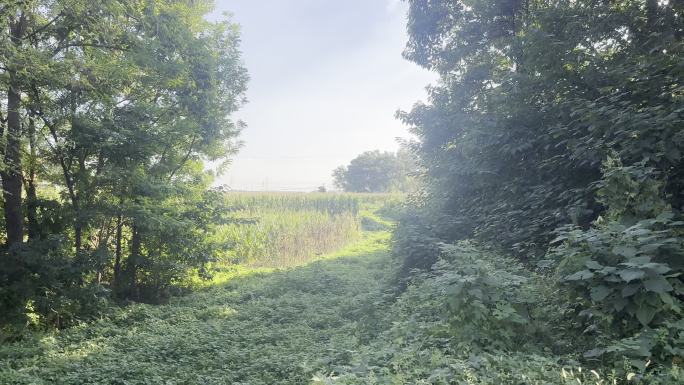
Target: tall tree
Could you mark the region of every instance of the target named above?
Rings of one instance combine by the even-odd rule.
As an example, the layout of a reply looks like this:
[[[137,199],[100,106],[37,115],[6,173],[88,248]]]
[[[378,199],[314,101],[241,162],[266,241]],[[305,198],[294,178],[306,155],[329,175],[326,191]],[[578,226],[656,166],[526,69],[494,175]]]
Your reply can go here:
[[[25,65],[23,61],[22,48],[30,17],[25,6],[15,6],[7,5],[2,8],[2,12],[9,21],[5,28],[9,39],[4,39],[3,48],[6,52],[1,61],[7,80],[6,93],[7,108],[6,129],[1,131],[0,135],[4,135],[4,145],[2,149],[4,163],[0,175],[2,179],[3,193],[3,204],[7,241],[8,246],[23,242],[24,224],[22,206],[22,172],[21,161],[22,145],[21,138],[22,134],[21,111],[22,80],[20,73]]]
[[[410,0],[409,37],[405,57],[440,74],[440,82],[432,89],[429,104],[419,106],[401,116],[420,140],[415,147],[426,173],[428,203],[435,212],[449,216],[438,226],[442,236],[451,239],[474,236],[495,241],[526,258],[543,255],[558,226],[571,222],[585,228],[604,210],[595,198],[596,184],[601,178],[601,164],[613,151],[629,164],[645,159],[664,173],[672,201],[681,207],[681,134],[682,110],[673,107],[681,101],[681,3],[640,1],[519,1],[515,0],[441,1]]]
[[[212,178],[204,169],[203,160],[224,161],[237,150],[240,125],[229,117],[243,102],[247,75],[240,58],[238,27],[229,21],[209,22],[204,18],[211,9],[211,1],[181,0],[44,1],[28,0],[1,4],[0,90],[7,97],[0,101],[4,137],[2,177],[7,244],[22,243],[27,219],[29,243],[14,254],[3,252],[8,262],[0,267],[0,286],[17,288],[18,296],[44,295],[32,292],[36,276],[55,290],[99,284],[112,285],[121,296],[153,300],[160,290],[206,260],[209,254],[200,239],[209,224],[193,207],[204,202]],[[64,264],[74,273],[68,278],[55,276],[48,266]],[[26,187],[26,202],[22,202],[22,181]],[[10,306],[22,306],[23,300],[16,300]],[[47,254],[38,251],[47,247],[54,251]],[[51,262],[39,263],[40,258],[51,258]],[[50,304],[46,297],[37,303]]]

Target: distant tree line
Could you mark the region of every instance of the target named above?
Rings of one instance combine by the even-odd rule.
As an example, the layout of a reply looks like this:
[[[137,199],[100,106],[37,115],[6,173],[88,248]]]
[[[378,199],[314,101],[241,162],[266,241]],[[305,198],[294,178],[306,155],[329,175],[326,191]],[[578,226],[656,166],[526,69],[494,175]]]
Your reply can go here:
[[[0,322],[35,323],[60,326],[90,314],[106,298],[158,301],[191,269],[199,268],[211,257],[213,246],[201,240],[209,225],[221,219],[220,195],[210,192],[211,175],[204,171],[203,160],[219,160],[235,152],[240,125],[229,118],[243,101],[247,74],[240,61],[238,27],[227,21],[209,22],[204,18],[210,8],[205,1],[174,0],[92,1],[84,0],[3,2],[0,6],[0,145],[3,213],[0,232],[4,245],[0,251]]]
[[[346,166],[341,166],[334,170],[333,175],[335,187],[350,192],[405,192],[410,189],[412,182],[411,174],[415,171],[416,164],[413,160],[410,153],[406,151],[390,152],[383,152],[377,150],[365,152],[356,157]]]

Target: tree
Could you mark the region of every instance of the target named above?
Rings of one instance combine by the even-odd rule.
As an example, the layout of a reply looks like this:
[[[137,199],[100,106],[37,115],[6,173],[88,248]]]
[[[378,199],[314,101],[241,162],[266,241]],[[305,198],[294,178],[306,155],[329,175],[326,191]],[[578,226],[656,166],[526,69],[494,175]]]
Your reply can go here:
[[[684,111],[674,107],[682,101],[681,84],[682,2],[632,1],[609,2],[584,1],[562,2],[502,0],[480,0],[471,2],[410,0],[409,37],[405,57],[440,74],[440,82],[431,89],[430,101],[400,115],[419,139],[415,149],[427,180],[425,205],[432,207],[427,217],[440,218],[440,235],[449,240],[476,236],[516,251],[523,258],[542,258],[557,227],[571,222],[585,229],[604,209],[595,197],[597,182],[602,178],[601,165],[613,152],[629,166],[644,159],[666,177],[665,185],[674,207],[682,207],[682,152],[681,127]]]
[[[12,312],[21,312],[27,298],[60,297],[49,290],[63,290],[66,278],[57,278],[46,265],[65,264],[73,274],[69,282],[74,290],[93,284],[109,286],[122,297],[153,300],[164,288],[210,258],[211,252],[200,240],[221,201],[210,204],[207,193],[212,177],[204,171],[203,160],[225,160],[239,148],[236,139],[242,126],[229,117],[243,102],[247,76],[240,60],[238,27],[229,21],[209,22],[204,17],[212,9],[208,1],[184,0],[28,1],[0,4],[0,89],[3,95],[0,104],[3,167],[0,171],[3,186],[4,232],[7,246],[1,252],[0,289],[17,290]],[[33,278],[41,276],[47,289],[42,295]],[[50,245],[51,253],[36,252]]]
[[[407,191],[409,184],[409,175],[412,171],[413,163],[408,152],[402,151],[397,153],[387,152],[381,152],[377,150],[365,152],[353,159],[348,166],[341,166],[333,171],[334,182],[337,187],[345,191],[356,192],[376,192]]]
[[[398,225],[396,250],[404,259],[403,273],[407,276],[415,269],[431,269],[442,253],[444,243],[470,238],[514,253],[530,269],[558,283],[548,291],[556,303],[570,303],[564,314],[568,325],[602,337],[583,355],[589,360],[615,363],[616,368],[626,362],[656,374],[673,365],[684,346],[679,339],[682,299],[683,250],[684,168],[684,94],[682,58],[684,51],[684,1],[630,0],[619,1],[411,0],[406,57],[439,74],[440,80],[431,90],[429,103],[416,105],[410,112],[400,114],[418,139],[412,146],[424,171],[422,191],[414,197],[415,206]],[[639,365],[646,356],[652,365]]]

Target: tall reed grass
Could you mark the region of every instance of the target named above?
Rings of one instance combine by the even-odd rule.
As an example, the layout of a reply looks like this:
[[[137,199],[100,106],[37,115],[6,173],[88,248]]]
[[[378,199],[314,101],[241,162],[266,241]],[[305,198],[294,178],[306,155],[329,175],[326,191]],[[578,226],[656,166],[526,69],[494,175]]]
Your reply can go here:
[[[214,241],[226,245],[216,259],[215,266],[220,268],[238,264],[260,267],[284,267],[302,264],[318,255],[330,252],[340,248],[358,238],[362,231],[360,212],[370,206],[377,206],[395,196],[386,194],[312,193],[284,193],[266,192],[260,193],[230,192],[226,194],[227,207],[231,207],[234,222],[217,226],[212,236]]]

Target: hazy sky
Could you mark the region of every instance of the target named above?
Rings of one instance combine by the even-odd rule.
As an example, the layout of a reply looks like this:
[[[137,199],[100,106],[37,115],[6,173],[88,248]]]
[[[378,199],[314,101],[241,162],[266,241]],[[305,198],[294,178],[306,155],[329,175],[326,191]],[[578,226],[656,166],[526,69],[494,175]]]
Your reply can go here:
[[[400,56],[406,41],[405,23],[406,3],[395,0],[216,0],[216,16],[226,11],[233,13],[233,20],[241,25],[243,59],[250,74],[247,97],[249,101],[234,117],[248,123],[241,137],[245,144],[219,182],[227,184],[234,189],[310,191],[323,184],[331,188],[331,171],[339,165],[346,164],[359,153],[369,150],[397,150],[396,137],[408,137],[406,129],[394,116],[396,109],[409,109],[415,102],[426,98],[425,86],[435,78],[432,74],[405,60]]]

